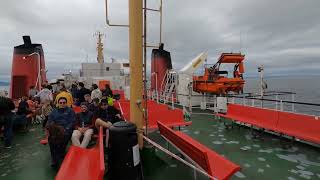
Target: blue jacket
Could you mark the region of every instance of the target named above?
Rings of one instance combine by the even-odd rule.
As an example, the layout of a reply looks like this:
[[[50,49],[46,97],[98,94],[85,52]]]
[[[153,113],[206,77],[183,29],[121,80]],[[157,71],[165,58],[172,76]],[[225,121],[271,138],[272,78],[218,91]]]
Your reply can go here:
[[[73,110],[71,108],[67,107],[62,109],[58,108],[55,108],[51,113],[48,118],[48,125],[53,124],[51,123],[56,123],[56,124],[64,127],[66,133],[70,134],[72,133],[75,122],[75,114]]]

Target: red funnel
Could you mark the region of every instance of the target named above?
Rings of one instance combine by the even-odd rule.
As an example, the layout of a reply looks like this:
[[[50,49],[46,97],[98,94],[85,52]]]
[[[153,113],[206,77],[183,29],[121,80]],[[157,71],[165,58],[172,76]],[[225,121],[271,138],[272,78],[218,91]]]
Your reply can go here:
[[[46,80],[45,63],[43,50],[41,44],[32,44],[31,41],[30,36],[23,36],[24,44],[14,47],[12,66],[11,80],[10,89],[10,97],[15,99],[24,96],[28,96],[28,91],[30,86],[35,86],[39,89],[41,88],[41,84]]]

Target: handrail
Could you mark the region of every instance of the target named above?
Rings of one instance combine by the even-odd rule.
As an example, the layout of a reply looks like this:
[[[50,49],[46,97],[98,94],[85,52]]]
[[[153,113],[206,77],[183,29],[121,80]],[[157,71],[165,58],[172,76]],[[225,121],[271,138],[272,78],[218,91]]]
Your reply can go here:
[[[106,21],[107,25],[111,26],[122,27],[127,27],[128,29],[129,25],[121,24],[111,24],[108,18],[108,0],[105,0],[106,15]]]
[[[303,102],[295,101],[280,100],[270,99],[260,98],[248,97],[244,97],[228,96],[230,97],[242,99],[244,98],[247,99],[259,100],[264,101],[276,102],[289,103],[296,104],[305,105],[316,106],[320,106],[320,104],[316,103]]]
[[[217,178],[210,175],[206,172],[203,170],[190,163],[173,153],[169,151],[155,142],[145,136],[142,137],[147,141],[147,142],[151,144],[158,149],[165,153],[173,158],[174,158],[179,161],[193,169],[210,178],[210,179],[217,180]]]

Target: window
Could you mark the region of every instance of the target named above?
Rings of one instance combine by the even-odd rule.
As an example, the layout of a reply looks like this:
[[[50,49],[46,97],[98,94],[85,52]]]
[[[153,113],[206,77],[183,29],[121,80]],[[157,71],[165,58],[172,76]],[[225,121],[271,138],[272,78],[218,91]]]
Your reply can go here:
[[[110,69],[110,67],[106,67],[106,71],[109,71]]]

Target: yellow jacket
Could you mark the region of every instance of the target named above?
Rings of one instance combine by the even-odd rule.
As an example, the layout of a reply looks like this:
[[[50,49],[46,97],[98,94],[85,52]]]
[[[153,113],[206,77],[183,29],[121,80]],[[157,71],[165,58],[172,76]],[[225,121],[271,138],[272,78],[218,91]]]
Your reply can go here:
[[[58,102],[59,98],[64,97],[67,99],[67,104],[70,108],[72,106],[74,102],[73,103],[73,98],[71,94],[71,93],[63,91],[59,93],[56,97],[54,102],[56,105],[57,106],[58,106]]]

